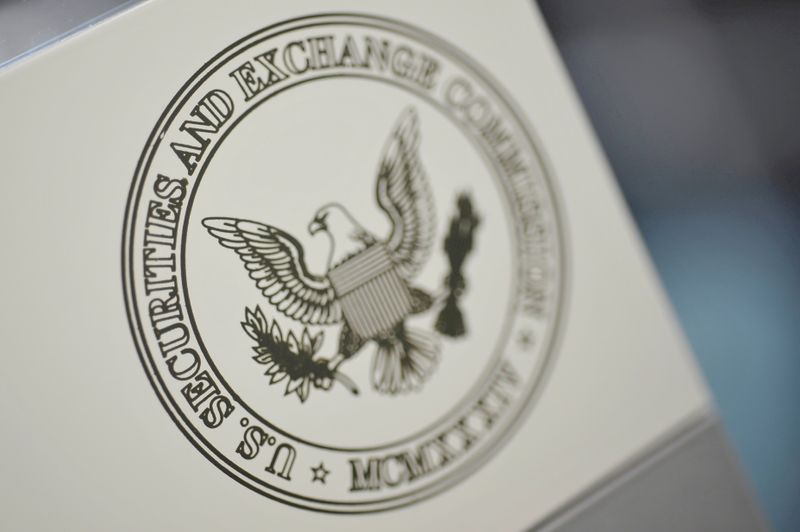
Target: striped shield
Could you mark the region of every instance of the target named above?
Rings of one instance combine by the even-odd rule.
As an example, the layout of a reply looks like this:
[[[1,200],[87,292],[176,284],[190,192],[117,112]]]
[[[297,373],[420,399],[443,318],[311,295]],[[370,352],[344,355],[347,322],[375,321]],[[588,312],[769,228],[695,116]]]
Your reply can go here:
[[[412,300],[406,281],[399,275],[384,246],[380,244],[375,244],[346,260],[329,271],[328,276],[342,306],[345,319],[352,330],[360,337],[366,339],[376,338],[388,333],[409,314],[412,308]]]

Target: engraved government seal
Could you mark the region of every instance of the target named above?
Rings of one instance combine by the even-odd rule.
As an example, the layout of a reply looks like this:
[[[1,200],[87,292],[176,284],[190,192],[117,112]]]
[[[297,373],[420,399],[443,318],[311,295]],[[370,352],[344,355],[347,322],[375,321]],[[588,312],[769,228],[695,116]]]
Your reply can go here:
[[[166,107],[142,151],[129,195],[123,241],[123,278],[131,331],[148,379],[175,423],[200,452],[231,478],[265,496],[301,508],[334,513],[376,512],[411,504],[448,488],[491,458],[519,424],[537,396],[553,359],[563,298],[565,262],[556,194],[541,150],[517,108],[486,69],[440,38],[397,21],[365,15],[323,14],[290,20],[259,30],[224,49],[192,76]]]

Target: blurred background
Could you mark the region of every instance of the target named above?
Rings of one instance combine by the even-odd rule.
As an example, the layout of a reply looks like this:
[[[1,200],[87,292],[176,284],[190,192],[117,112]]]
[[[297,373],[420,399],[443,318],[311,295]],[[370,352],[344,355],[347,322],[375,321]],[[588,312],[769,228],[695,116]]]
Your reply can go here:
[[[784,0],[539,0],[539,4],[577,90],[591,120],[717,402],[725,426],[766,515],[777,531],[800,531],[800,2]]]
[[[769,520],[777,531],[800,531],[800,135],[796,130],[800,115],[800,0],[538,0],[568,70],[609,159],[663,281],[717,401],[723,422]],[[0,0],[0,65],[37,49],[138,0]]]

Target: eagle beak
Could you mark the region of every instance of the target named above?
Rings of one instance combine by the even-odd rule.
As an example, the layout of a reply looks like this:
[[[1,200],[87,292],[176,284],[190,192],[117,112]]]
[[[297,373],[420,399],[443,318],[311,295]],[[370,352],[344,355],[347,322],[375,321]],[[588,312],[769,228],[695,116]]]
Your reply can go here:
[[[313,235],[319,232],[327,229],[327,226],[324,221],[318,218],[314,218],[310,223],[308,227],[308,230],[311,235]]]

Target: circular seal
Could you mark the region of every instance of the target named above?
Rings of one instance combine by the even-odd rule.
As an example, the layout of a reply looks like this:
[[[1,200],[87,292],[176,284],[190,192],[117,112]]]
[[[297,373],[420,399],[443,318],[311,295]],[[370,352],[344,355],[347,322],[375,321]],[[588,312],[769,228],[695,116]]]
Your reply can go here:
[[[149,137],[136,170],[127,207],[123,252],[124,285],[131,328],[145,371],[165,408],[190,441],[226,474],[265,496],[305,509],[341,513],[375,512],[413,503],[449,487],[487,460],[518,423],[541,385],[553,355],[564,286],[564,254],[555,195],[541,153],[518,111],[490,75],[450,44],[406,24],[372,16],[329,14],[296,19],[265,28],[231,45],[203,66],[173,98]]]

